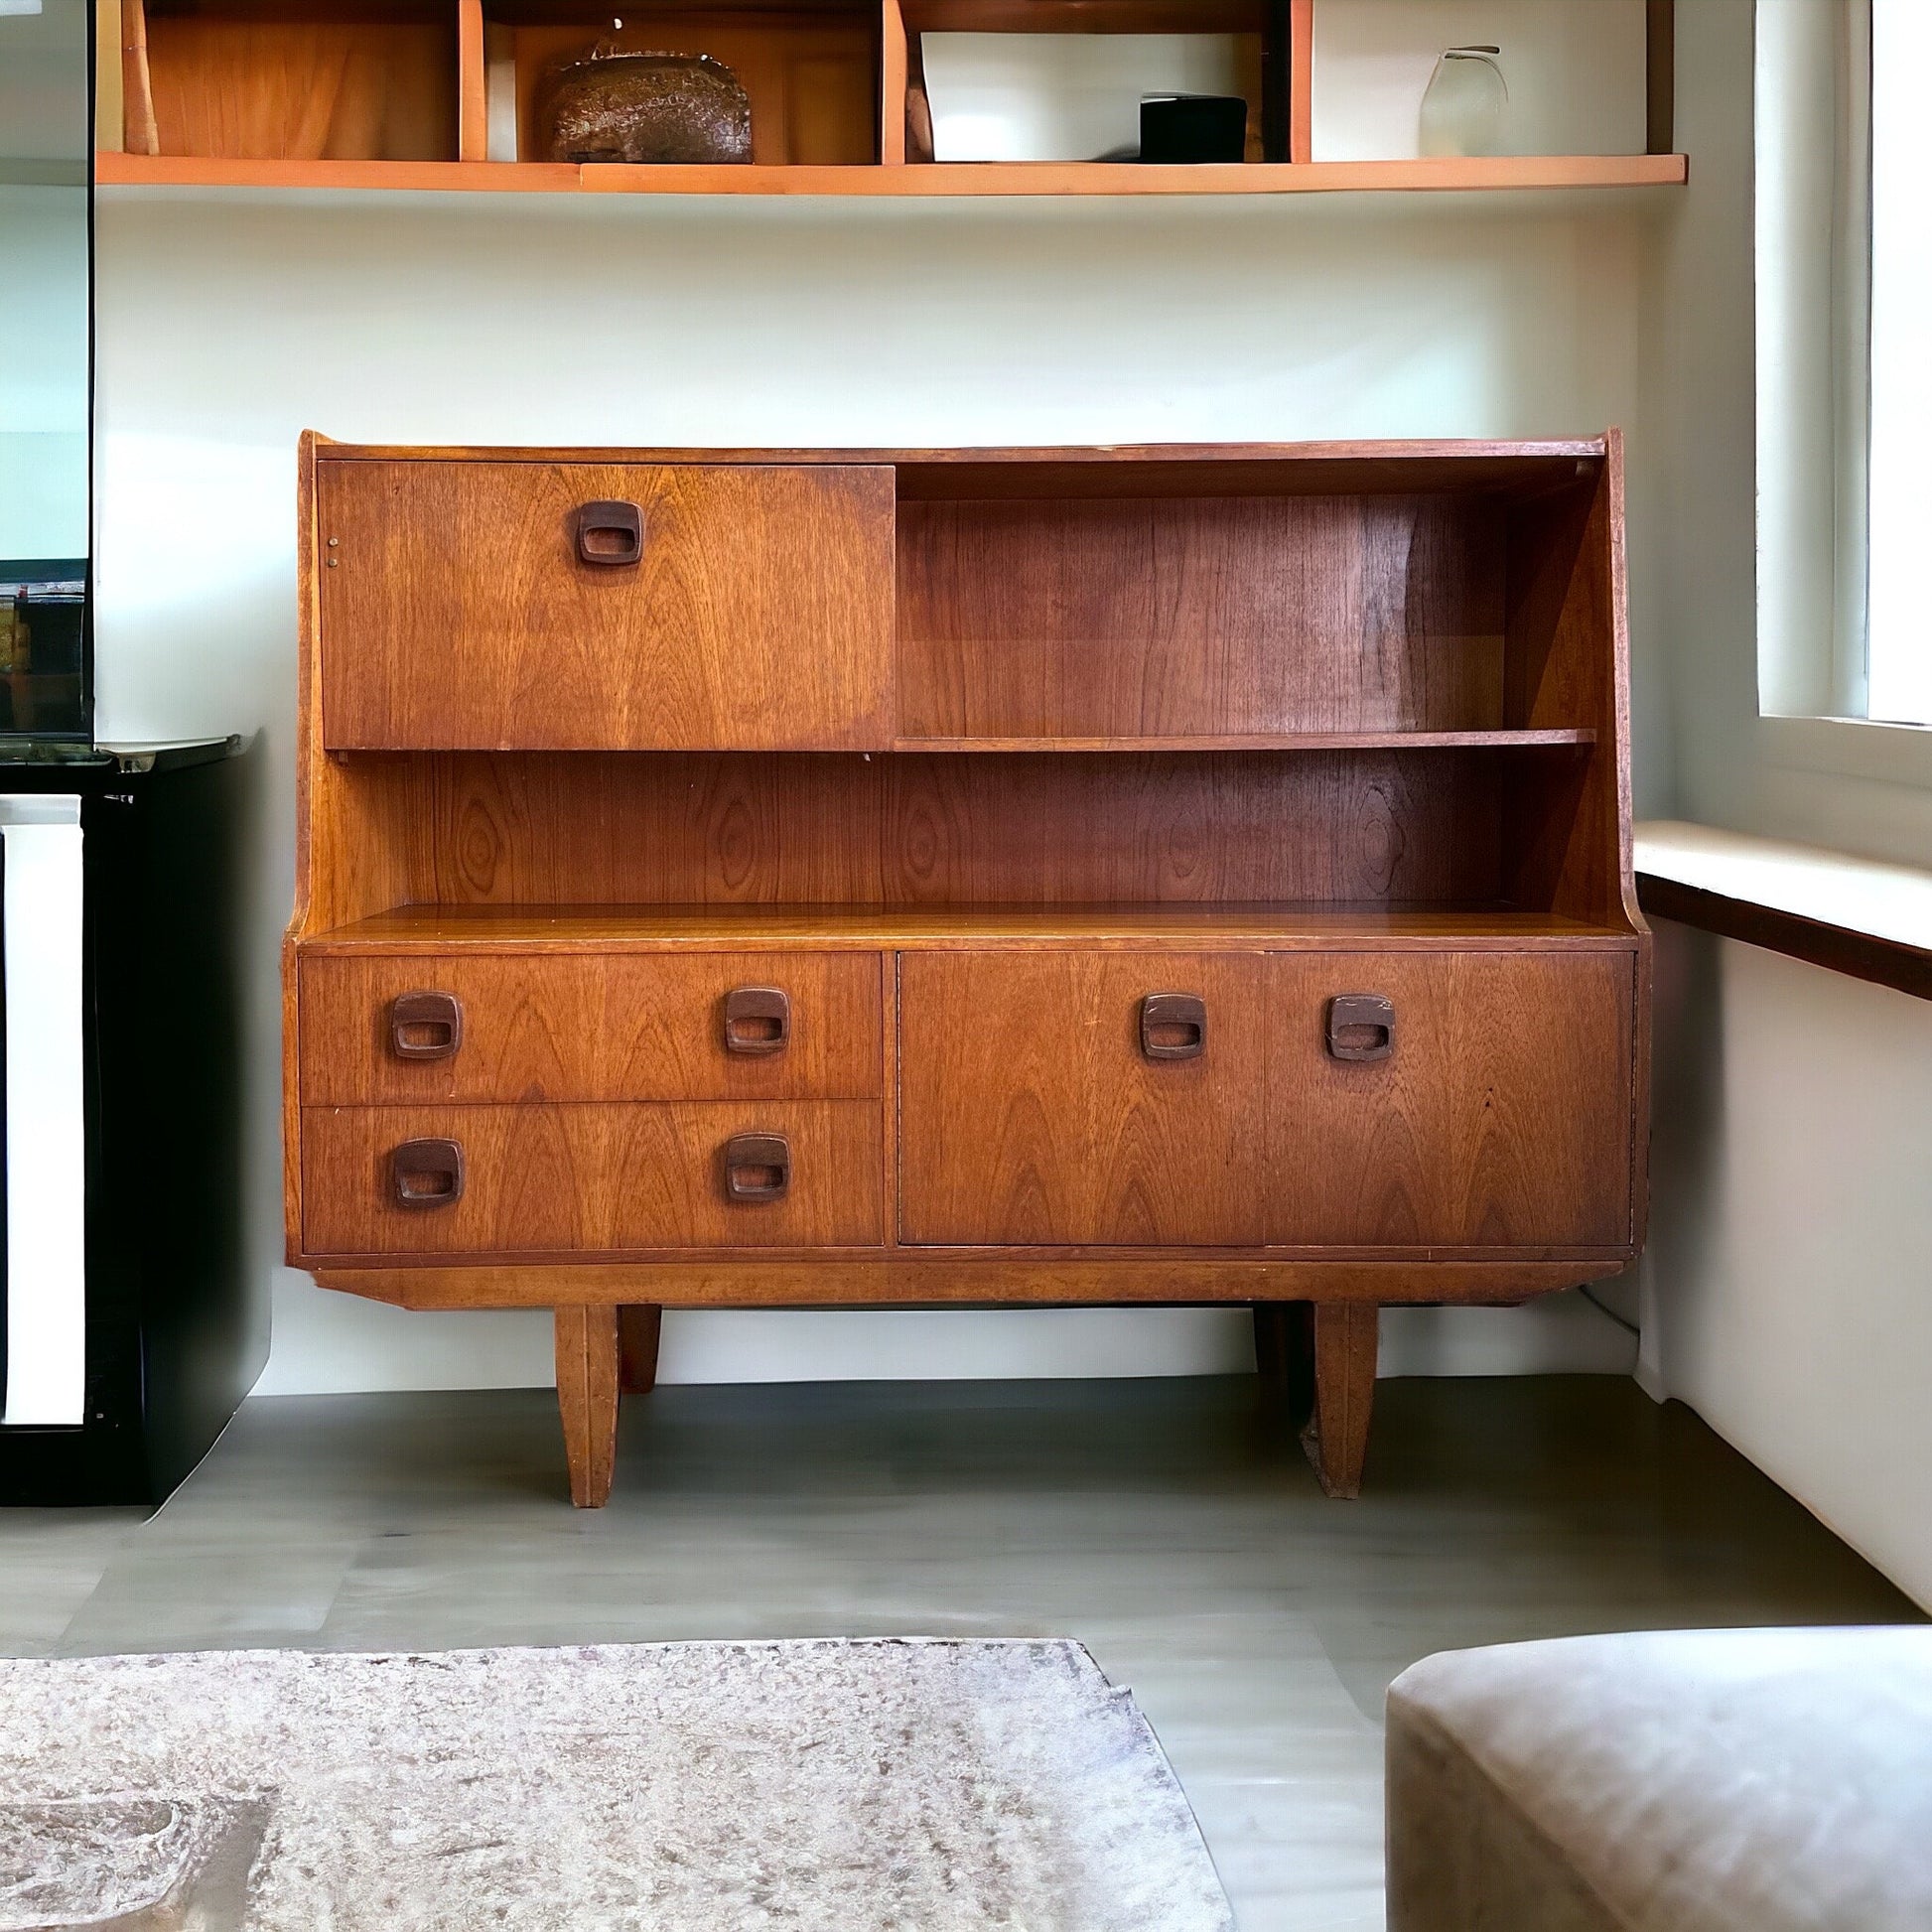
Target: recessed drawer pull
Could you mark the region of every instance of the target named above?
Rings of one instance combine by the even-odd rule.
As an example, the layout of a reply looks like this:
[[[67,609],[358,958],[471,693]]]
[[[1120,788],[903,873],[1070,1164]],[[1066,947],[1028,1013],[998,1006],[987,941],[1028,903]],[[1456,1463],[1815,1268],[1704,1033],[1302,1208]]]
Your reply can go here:
[[[396,996],[389,1009],[389,1039],[393,1055],[403,1060],[433,1060],[451,1057],[460,1049],[463,1037],[463,1009],[456,996],[443,992],[417,991]]]
[[[748,1056],[766,1056],[783,1052],[788,1044],[790,1028],[790,1001],[785,990],[769,987],[739,987],[727,994],[724,1006],[724,1042],[728,1052]]]
[[[1149,1060],[1181,1060],[1199,1057],[1204,1053],[1207,1020],[1204,1000],[1197,996],[1177,993],[1161,993],[1144,996],[1140,1011],[1140,1033],[1142,1051]]]
[[[412,1209],[435,1208],[454,1204],[462,1198],[465,1182],[465,1167],[462,1146],[452,1139],[426,1138],[407,1141],[393,1150],[390,1162],[393,1194],[396,1205]]]
[[[1379,995],[1348,995],[1334,997],[1328,1002],[1326,1035],[1329,1055],[1342,1061],[1374,1061],[1392,1055],[1395,1035],[1395,1010],[1392,1000]]]
[[[576,513],[576,549],[579,560],[586,565],[605,567],[632,566],[640,562],[643,545],[643,514],[637,503],[619,499],[602,499],[584,503]]]
[[[791,1153],[787,1137],[781,1135],[742,1134],[728,1140],[722,1153],[725,1192],[731,1201],[744,1203],[772,1202],[785,1198],[791,1175]]]

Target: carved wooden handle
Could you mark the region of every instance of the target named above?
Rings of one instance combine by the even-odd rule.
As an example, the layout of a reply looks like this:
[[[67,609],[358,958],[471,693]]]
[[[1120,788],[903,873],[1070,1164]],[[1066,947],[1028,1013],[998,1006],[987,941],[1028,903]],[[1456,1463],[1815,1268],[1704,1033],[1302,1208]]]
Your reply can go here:
[[[787,1193],[791,1175],[791,1152],[787,1138],[781,1135],[743,1134],[732,1137],[723,1148],[724,1190],[731,1201],[745,1203],[772,1202],[782,1199]]]
[[[788,994],[781,989],[769,987],[739,987],[727,994],[724,1006],[724,1042],[728,1052],[747,1056],[765,1056],[784,1052],[788,1043],[791,1020]]]
[[[393,1149],[390,1165],[393,1195],[396,1205],[414,1210],[452,1205],[462,1198],[465,1184],[465,1167],[462,1146],[452,1139],[426,1138],[408,1141]]]
[[[1181,1060],[1199,1057],[1204,1053],[1207,1022],[1205,1003],[1199,996],[1176,993],[1162,993],[1145,995],[1140,1009],[1140,1033],[1143,1054],[1150,1060]]]
[[[1328,1006],[1326,1034],[1328,1052],[1336,1059],[1346,1061],[1373,1061],[1391,1056],[1394,1047],[1396,1015],[1392,1000],[1380,995],[1348,995],[1331,998]]]
[[[406,1060],[433,1060],[451,1057],[460,1049],[463,1037],[463,1009],[456,996],[439,991],[415,991],[395,997],[389,1008],[389,1043],[394,1056]]]
[[[643,546],[643,514],[637,503],[619,499],[603,499],[584,503],[576,513],[576,547],[579,560],[589,566],[621,567],[639,563]]]

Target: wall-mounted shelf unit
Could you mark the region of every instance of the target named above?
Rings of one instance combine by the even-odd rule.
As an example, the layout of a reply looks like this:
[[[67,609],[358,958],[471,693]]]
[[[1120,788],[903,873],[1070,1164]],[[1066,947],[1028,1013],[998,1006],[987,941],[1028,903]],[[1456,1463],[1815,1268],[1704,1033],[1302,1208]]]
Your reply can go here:
[[[621,9],[622,30],[588,0],[102,0],[101,185],[267,189],[929,197],[1211,195],[1643,188],[1683,184],[1688,158],[1670,150],[1671,0],[1647,0],[1647,153],[1314,161],[1311,86],[1315,0],[651,0],[639,11]],[[1252,48],[1252,125],[1268,134],[1250,147],[1281,158],[1192,166],[1100,161],[932,161],[920,56],[921,36],[937,32],[1231,35]],[[734,69],[753,101],[754,161],[742,166],[630,166],[501,158],[532,151],[535,89],[544,66],[603,37],[628,47],[712,53]]]

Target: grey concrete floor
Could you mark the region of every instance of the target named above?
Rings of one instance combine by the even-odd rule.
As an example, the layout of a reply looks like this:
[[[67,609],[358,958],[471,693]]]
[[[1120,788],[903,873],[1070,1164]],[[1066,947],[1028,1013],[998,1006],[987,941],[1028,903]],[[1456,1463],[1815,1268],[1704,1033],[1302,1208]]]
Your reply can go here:
[[[1620,1377],[1383,1381],[1365,1498],[1327,1502],[1252,1380],[671,1387],[625,1405],[617,1491],[605,1512],[568,1508],[553,1399],[544,1391],[251,1400],[203,1467],[160,1512],[0,1510],[0,1652],[30,1656],[260,1645],[357,1649],[833,1634],[1071,1634],[1137,1695],[1186,1786],[1245,1932],[1363,1932],[1381,1925],[1380,1703],[1390,1677],[1443,1647],[1630,1627],[1912,1619],[1914,1607],[1681,1407],[1659,1409]]]

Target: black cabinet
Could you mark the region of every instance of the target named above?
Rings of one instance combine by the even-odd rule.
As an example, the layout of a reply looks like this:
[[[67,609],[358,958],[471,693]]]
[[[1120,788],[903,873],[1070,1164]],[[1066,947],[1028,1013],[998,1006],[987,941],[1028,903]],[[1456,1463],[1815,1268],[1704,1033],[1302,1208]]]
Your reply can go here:
[[[267,1349],[267,1309],[250,1295],[244,1262],[237,940],[238,838],[254,759],[232,740],[158,749],[0,756],[0,962],[4,962],[4,1241],[0,1241],[6,1322],[0,1325],[0,1504],[161,1501],[206,1452],[258,1373]]]

